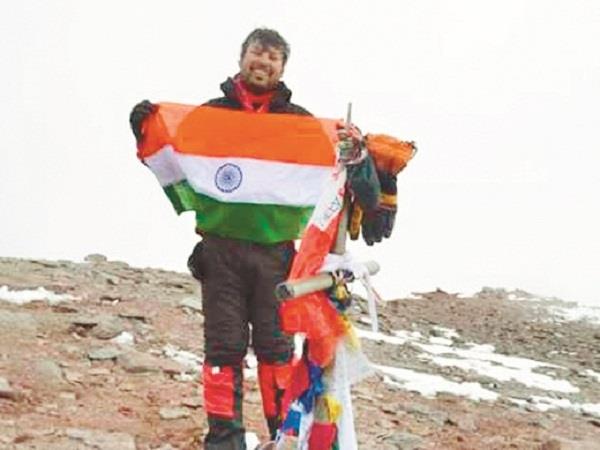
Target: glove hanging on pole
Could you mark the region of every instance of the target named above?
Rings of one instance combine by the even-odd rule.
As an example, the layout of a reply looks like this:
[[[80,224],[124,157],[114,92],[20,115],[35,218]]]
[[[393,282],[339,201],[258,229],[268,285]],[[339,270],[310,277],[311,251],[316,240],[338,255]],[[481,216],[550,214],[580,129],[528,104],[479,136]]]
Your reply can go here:
[[[353,196],[353,203],[358,205],[364,210],[371,210],[376,208],[379,204],[381,192],[380,183],[375,165],[371,156],[367,155],[361,162],[347,167],[347,182]]]
[[[143,138],[143,132],[142,127],[143,123],[148,116],[157,110],[158,106],[152,103],[148,100],[143,100],[143,101],[135,105],[130,114],[130,125],[137,142],[140,143]]]
[[[368,206],[357,198],[353,205],[349,230],[351,239],[357,239],[361,228],[364,241],[370,246],[391,236],[394,225],[397,208],[397,174],[404,169],[408,162],[416,152],[416,147],[413,142],[402,141],[386,135],[367,135],[365,139],[366,146],[376,168],[377,176],[380,186],[380,193],[376,202],[371,202]]]
[[[381,242],[383,238],[389,238],[393,230],[397,208],[396,204],[397,193],[396,176],[380,172],[378,174],[381,185],[381,194],[379,204],[375,209],[369,210],[363,213],[361,222],[363,239],[370,246],[377,242]]]

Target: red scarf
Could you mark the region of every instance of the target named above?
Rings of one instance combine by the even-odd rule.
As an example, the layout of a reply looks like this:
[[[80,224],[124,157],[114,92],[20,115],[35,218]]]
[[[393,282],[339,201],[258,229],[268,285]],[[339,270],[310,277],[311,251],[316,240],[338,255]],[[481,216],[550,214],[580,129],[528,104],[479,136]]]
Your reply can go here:
[[[249,111],[261,113],[265,113],[269,111],[270,103],[275,93],[273,90],[262,94],[255,94],[250,91],[239,75],[234,78],[234,83],[235,91],[242,106],[245,111]]]

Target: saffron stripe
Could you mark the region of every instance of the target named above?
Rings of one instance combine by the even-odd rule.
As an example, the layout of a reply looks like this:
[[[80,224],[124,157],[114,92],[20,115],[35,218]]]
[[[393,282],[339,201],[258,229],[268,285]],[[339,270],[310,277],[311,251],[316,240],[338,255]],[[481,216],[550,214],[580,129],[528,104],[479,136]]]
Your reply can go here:
[[[160,151],[164,145],[171,144],[177,153],[200,155],[214,157],[237,157],[321,166],[331,166],[335,164],[335,145],[336,141],[335,120],[288,114],[259,114],[222,108],[202,106],[191,110],[188,105],[160,104],[158,112],[151,115],[144,123],[145,138],[138,148],[138,157],[144,159]]]

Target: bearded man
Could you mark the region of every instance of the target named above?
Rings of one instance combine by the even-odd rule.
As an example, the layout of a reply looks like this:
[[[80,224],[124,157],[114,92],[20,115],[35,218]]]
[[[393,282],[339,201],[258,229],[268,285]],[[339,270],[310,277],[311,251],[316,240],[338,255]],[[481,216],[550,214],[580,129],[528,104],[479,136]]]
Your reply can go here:
[[[206,232],[202,227],[202,217],[197,215],[198,232],[202,237],[189,258],[188,265],[194,277],[201,282],[203,300],[205,360],[203,371],[204,396],[209,429],[204,441],[204,448],[212,450],[230,450],[245,449],[242,409],[243,392],[242,365],[250,341],[258,361],[259,382],[263,403],[263,408],[271,438],[274,439],[283,415],[281,400],[291,374],[292,339],[281,332],[278,313],[279,304],[274,293],[275,286],[286,279],[295,253],[294,244],[291,240],[268,244],[232,238],[214,231]],[[222,83],[223,96],[209,101],[204,105],[260,113],[309,115],[308,111],[290,101],[292,93],[281,80],[290,52],[289,44],[274,30],[262,28],[251,32],[242,44],[238,74]],[[130,117],[130,123],[138,144],[144,139],[143,121],[156,110],[156,105],[146,100],[133,107]],[[353,141],[358,146],[358,138]]]

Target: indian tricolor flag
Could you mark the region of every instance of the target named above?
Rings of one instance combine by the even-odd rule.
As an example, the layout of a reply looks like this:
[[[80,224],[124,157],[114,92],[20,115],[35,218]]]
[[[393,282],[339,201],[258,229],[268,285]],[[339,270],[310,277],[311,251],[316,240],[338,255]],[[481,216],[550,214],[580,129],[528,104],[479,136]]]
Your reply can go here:
[[[199,230],[217,235],[267,244],[300,238],[313,210],[335,170],[336,164],[336,137],[334,120],[287,114],[261,114],[206,106],[194,107],[164,102],[144,123],[144,140],[138,145],[138,156],[153,172],[178,213],[190,210],[195,211]]]

